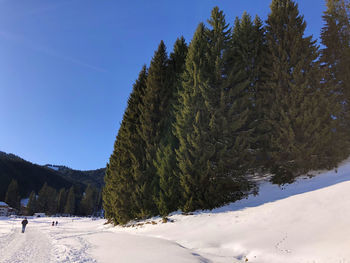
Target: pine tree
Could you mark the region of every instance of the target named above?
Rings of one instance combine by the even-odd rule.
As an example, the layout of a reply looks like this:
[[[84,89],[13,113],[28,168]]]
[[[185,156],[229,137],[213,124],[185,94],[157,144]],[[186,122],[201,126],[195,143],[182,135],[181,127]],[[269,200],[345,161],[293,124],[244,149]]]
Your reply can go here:
[[[97,196],[97,192],[90,184],[87,186],[80,204],[80,214],[86,216],[93,215],[93,214],[95,211],[95,207]]]
[[[53,188],[49,186],[47,188],[47,196],[46,203],[47,207],[46,212],[50,215],[55,215],[57,212],[57,191]]]
[[[107,162],[105,175],[104,179],[105,185],[102,190],[103,208],[105,212],[104,215],[106,219],[110,222],[114,222],[115,224],[119,223],[116,220],[117,216],[114,213],[115,210],[114,207],[113,197],[114,199],[113,190],[114,189],[113,180],[114,178],[111,177],[111,173],[110,168],[108,163]]]
[[[16,180],[12,180],[8,187],[5,198],[5,201],[9,206],[18,210],[20,209],[20,200],[19,189],[18,184]]]
[[[251,133],[249,137],[250,147],[252,157],[255,155],[254,164],[250,164],[257,168],[262,165],[266,157],[263,152],[266,147],[265,145],[267,141],[265,137],[265,131],[261,121],[263,117],[262,110],[261,110],[264,99],[260,94],[264,76],[263,68],[266,58],[265,31],[262,26],[262,22],[258,16],[256,16],[253,22],[250,15],[244,12],[241,19],[237,18],[236,19],[234,24],[232,37],[230,43],[230,47],[226,55],[226,67],[233,72],[227,74],[235,77],[235,73],[239,75],[241,80],[246,79],[248,86],[245,87],[245,92],[249,94],[249,103],[245,107],[249,109],[247,124],[251,131]],[[237,70],[241,71],[238,74]]]
[[[146,218],[150,216],[158,214],[158,210],[156,205],[156,201],[159,190],[159,178],[156,172],[156,168],[154,164],[157,158],[156,154],[163,136],[167,134],[169,127],[168,119],[171,108],[170,101],[173,94],[173,91],[169,81],[168,70],[168,58],[165,45],[162,40],[153,57],[149,67],[147,80],[146,84],[147,88],[145,91],[141,108],[140,125],[138,131],[145,145],[145,162],[139,171],[134,174],[135,178],[136,186],[134,201],[137,206],[137,218]]]
[[[198,209],[210,209],[241,197],[242,191],[247,189],[247,183],[243,180],[240,155],[246,152],[247,144],[243,137],[248,135],[245,129],[247,117],[247,97],[244,89],[247,85],[244,79],[239,79],[227,63],[225,56],[229,49],[230,31],[226,23],[224,13],[215,7],[209,21],[210,28],[205,28],[204,24],[199,25],[190,45],[186,61],[186,69],[184,76],[183,89],[181,93],[181,103],[176,121],[176,134],[180,142],[180,146],[177,152],[177,158],[180,170],[179,175],[184,197],[183,211],[192,211]]]
[[[242,71],[243,65],[230,61],[232,59],[229,54],[233,48],[231,38],[231,31],[228,24],[226,24],[225,17],[222,11],[216,7],[212,10],[211,19],[208,20],[210,27],[207,31],[209,47],[208,54],[209,59],[208,63],[209,69],[209,89],[204,90],[205,100],[210,113],[210,119],[209,124],[210,134],[208,144],[212,146],[215,151],[214,155],[210,159],[210,177],[212,184],[216,187],[210,186],[212,198],[210,206],[213,207],[235,200],[241,197],[242,191],[247,189],[247,184],[244,179],[243,175],[249,165],[244,163],[249,147],[249,138],[250,134],[248,126],[249,100],[249,84],[245,75]]]
[[[65,214],[74,215],[75,213],[76,208],[75,203],[76,202],[75,197],[75,193],[73,185],[69,190],[68,192],[66,204],[64,210],[64,212]]]
[[[265,110],[265,120],[269,127],[269,152],[273,167],[272,172],[276,174],[274,181],[280,183],[285,183],[292,180],[295,176],[313,169],[321,168],[318,163],[324,163],[322,159],[327,158],[325,150],[330,143],[332,132],[329,123],[331,119],[331,101],[327,96],[327,90],[322,89],[320,84],[322,77],[317,60],[319,55],[318,49],[311,37],[304,37],[306,24],[303,18],[299,13],[297,4],[290,0],[272,0],[271,11],[267,20],[267,34],[268,56],[267,60],[271,63],[265,68],[266,76],[266,81],[264,85],[265,100],[268,106]]]
[[[94,211],[96,211],[97,215],[100,215],[103,205],[102,202],[102,190],[99,190],[97,196],[94,208]]]
[[[323,17],[325,24],[321,32],[321,37],[322,43],[325,47],[321,52],[321,59],[323,67],[326,73],[325,84],[330,88],[332,93],[338,95],[336,102],[339,108],[339,114],[334,113],[333,115],[337,117],[334,121],[336,122],[336,134],[334,140],[334,148],[339,149],[338,158],[342,159],[347,157],[349,153],[350,143],[350,68],[350,4],[348,0],[327,0],[327,9]]]
[[[128,101],[128,105],[123,118],[114,146],[114,150],[107,167],[105,179],[105,186],[103,190],[103,196],[105,215],[106,218],[114,222],[114,224],[124,224],[131,220],[136,218],[139,205],[135,200],[137,195],[136,192],[136,182],[137,178],[142,176],[145,164],[144,143],[137,129],[140,124],[140,117],[144,93],[146,88],[147,70],[145,65],[140,73],[138,78],[134,85],[133,90]]]
[[[36,193],[33,191],[32,191],[29,197],[28,203],[27,205],[28,215],[30,215],[30,216],[34,214],[37,210],[36,209],[37,204],[36,203],[37,199],[36,201]]]
[[[47,213],[51,215],[55,214],[57,211],[57,194],[55,189],[51,187],[46,183],[45,183],[39,192],[37,200],[37,209],[39,212],[43,212]]]
[[[171,97],[168,102],[170,106],[166,124],[164,125],[165,129],[164,133],[158,147],[155,164],[157,175],[159,178],[159,191],[156,202],[160,215],[165,216],[171,212],[175,211],[179,208],[181,203],[180,186],[179,178],[176,175],[177,166],[175,150],[178,148],[178,141],[174,134],[173,127],[175,120],[175,114],[179,97],[179,92],[182,88],[181,84],[182,76],[184,69],[187,52],[187,46],[183,37],[177,39],[174,45],[173,51],[170,55],[168,71],[168,76],[172,91]]]
[[[60,213],[64,213],[64,209],[67,199],[66,201],[67,197],[67,193],[66,189],[62,188],[61,188],[58,194],[57,201],[57,212]]]
[[[37,203],[37,211],[40,212],[46,212],[48,207],[47,205],[48,191],[48,187],[47,183],[44,183],[44,184],[40,190],[38,194]]]
[[[180,180],[184,202],[182,209],[186,212],[202,208],[213,208],[218,201],[213,196],[216,191],[216,182],[213,181],[210,174],[212,166],[210,159],[215,155],[215,148],[209,144],[210,140],[210,128],[209,130],[210,114],[206,99],[208,90],[210,86],[208,68],[208,41],[204,24],[200,23],[190,44],[186,60],[186,69],[183,76],[184,80],[182,84],[183,88],[180,92],[180,101],[179,110],[176,115],[175,131],[179,142],[179,148],[176,152],[179,170],[178,175]]]

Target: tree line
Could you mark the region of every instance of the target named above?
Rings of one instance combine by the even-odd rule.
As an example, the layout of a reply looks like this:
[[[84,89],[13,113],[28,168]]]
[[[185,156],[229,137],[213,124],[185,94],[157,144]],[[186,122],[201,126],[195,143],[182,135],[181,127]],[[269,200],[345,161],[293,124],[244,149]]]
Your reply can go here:
[[[16,209],[21,213],[27,215],[32,215],[37,212],[45,213],[48,215],[54,215],[59,214],[88,216],[96,214],[100,212],[102,208],[102,192],[90,185],[88,185],[83,193],[76,187],[72,186],[68,189],[62,188],[58,191],[46,183],[43,185],[38,194],[32,191],[29,197],[27,205],[25,208],[21,207],[20,201],[21,199],[19,192],[17,180],[12,180],[8,187],[6,194],[5,201],[9,206]]]
[[[179,209],[186,212],[202,209],[211,209],[244,197],[252,187],[249,175],[260,175],[271,173],[273,182],[280,184],[292,182],[296,177],[312,170],[331,169],[349,155],[350,129],[350,34],[349,15],[350,5],[348,0],[326,0],[327,8],[323,17],[325,23],[321,32],[322,50],[311,36],[305,36],[306,23],[293,0],[272,0],[271,10],[265,23],[257,16],[253,19],[247,12],[235,20],[232,27],[226,22],[224,12],[215,7],[207,24],[199,24],[188,47],[183,37],[176,40],[172,51],[169,56],[162,40],[148,67],[143,67],[133,87],[114,145],[114,150],[107,165],[103,195],[103,204],[106,218],[115,224],[126,224],[129,220],[145,218],[156,215],[164,216]]]

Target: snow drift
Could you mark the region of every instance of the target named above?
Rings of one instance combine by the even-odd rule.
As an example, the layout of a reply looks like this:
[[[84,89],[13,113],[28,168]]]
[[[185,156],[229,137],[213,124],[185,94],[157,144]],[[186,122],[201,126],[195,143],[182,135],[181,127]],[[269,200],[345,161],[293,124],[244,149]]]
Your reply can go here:
[[[300,178],[293,184],[278,187],[267,182],[262,182],[259,194],[229,205],[210,211],[199,211],[191,215],[183,215],[176,213],[168,217],[172,222],[162,223],[161,218],[154,218],[140,222],[128,227],[104,225],[105,220],[94,220],[87,218],[50,218],[30,219],[25,235],[20,233],[20,219],[0,218],[0,262],[37,262],[41,260],[52,262],[116,262],[120,263],[159,262],[205,262],[222,263],[231,262],[282,263],[350,263],[350,225],[350,162],[345,162],[335,171],[323,172],[312,178],[306,177]],[[50,223],[59,220],[58,226],[52,227]]]

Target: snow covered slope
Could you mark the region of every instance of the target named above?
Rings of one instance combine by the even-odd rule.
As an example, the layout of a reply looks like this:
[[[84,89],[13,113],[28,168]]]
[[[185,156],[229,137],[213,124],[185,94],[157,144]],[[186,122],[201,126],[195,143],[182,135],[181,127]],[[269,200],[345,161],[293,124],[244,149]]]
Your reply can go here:
[[[20,234],[20,219],[0,218],[0,262],[90,262],[145,263],[170,262],[234,263],[240,262],[273,263],[350,263],[350,163],[346,162],[335,171],[324,172],[312,178],[301,178],[296,183],[280,188],[267,182],[262,183],[259,195],[210,211],[202,211],[186,216],[178,213],[168,217],[174,222],[162,223],[160,217],[138,223],[132,227],[114,227],[104,224],[105,220],[94,220],[86,218],[51,218],[29,219],[26,233]],[[50,222],[59,220],[58,226],[52,227]]]

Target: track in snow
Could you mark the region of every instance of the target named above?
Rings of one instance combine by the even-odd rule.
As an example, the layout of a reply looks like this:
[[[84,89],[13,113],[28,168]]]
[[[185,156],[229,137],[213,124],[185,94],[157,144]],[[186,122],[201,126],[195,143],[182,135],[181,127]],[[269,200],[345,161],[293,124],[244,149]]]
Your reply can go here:
[[[40,231],[38,227],[32,227],[31,228],[29,224],[25,233],[21,233],[21,227],[12,225],[12,228],[10,233],[0,238],[0,263],[31,263],[46,262],[50,262],[51,253],[51,246],[50,241],[44,233]]]

